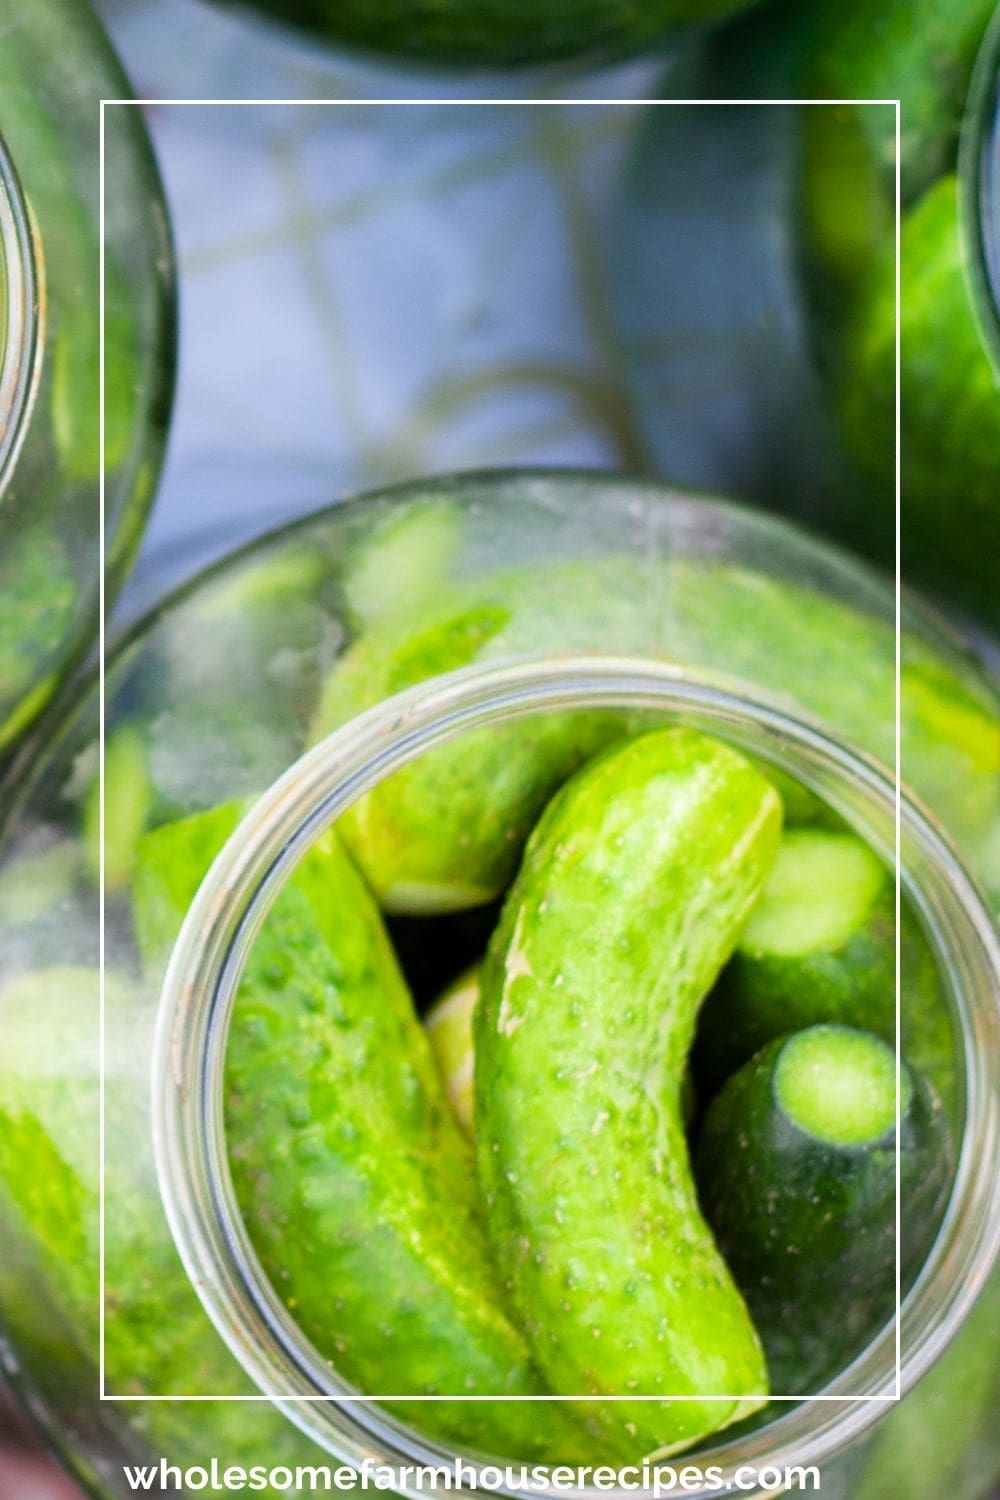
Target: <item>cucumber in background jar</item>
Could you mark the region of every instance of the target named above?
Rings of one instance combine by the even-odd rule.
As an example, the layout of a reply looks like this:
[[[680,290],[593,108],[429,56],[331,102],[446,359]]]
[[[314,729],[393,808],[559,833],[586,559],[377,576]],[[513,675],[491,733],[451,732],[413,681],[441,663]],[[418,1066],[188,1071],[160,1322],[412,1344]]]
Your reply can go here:
[[[806,521],[891,570],[894,556],[895,478],[895,109],[890,102],[651,110],[609,235],[609,288],[625,356],[624,367],[653,465],[670,481],[724,489]],[[821,0],[808,7],[785,3],[739,20],[687,56],[669,91],[676,97],[901,101],[902,279],[902,555],[904,576],[973,628],[1000,635],[1000,319],[997,281],[996,165],[990,146],[999,104],[996,87],[1000,31],[993,0],[943,4]]]
[[[0,379],[4,412],[0,428],[0,763],[6,758],[90,646],[97,629],[99,569],[99,488],[100,212],[98,160],[100,100],[128,98],[129,87],[90,6],[74,0],[52,0],[28,8],[0,0]],[[122,106],[107,110],[103,128],[106,195],[104,216],[105,490],[105,589],[109,606],[135,554],[156,485],[168,421],[174,366],[174,297],[171,242],[159,179],[140,110]]]
[[[581,63],[592,65],[651,50],[676,32],[716,21],[755,2],[751,0],[652,0],[640,7],[621,0],[552,0],[543,7],[526,7],[522,0],[446,0],[377,0],[249,0],[256,10],[272,20],[287,23],[330,45],[351,47],[430,67],[518,68],[549,63]]]

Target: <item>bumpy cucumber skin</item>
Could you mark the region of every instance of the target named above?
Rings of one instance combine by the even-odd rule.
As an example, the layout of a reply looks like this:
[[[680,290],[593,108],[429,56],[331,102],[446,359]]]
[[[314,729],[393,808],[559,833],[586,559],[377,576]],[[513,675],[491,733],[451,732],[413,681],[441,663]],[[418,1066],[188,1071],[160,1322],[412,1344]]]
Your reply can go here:
[[[766,1046],[726,1083],[707,1110],[694,1160],[702,1207],[749,1305],[766,1350],[772,1387],[778,1396],[814,1392],[850,1360],[892,1315],[895,1286],[896,1130],[861,1146],[841,1146],[812,1136],[787,1117],[777,1096],[775,1078],[788,1038],[779,1038]],[[903,1211],[901,1268],[905,1283],[926,1253],[946,1186],[950,1160],[947,1129],[939,1103],[919,1075],[904,1066],[904,1104],[898,1153]]]
[[[21,975],[0,988],[0,1022],[5,1040],[0,1059],[0,1214],[4,1235],[0,1274],[5,1324],[23,1361],[57,1411],[70,1412],[91,1402],[97,1381],[99,1297],[99,1193],[98,974],[96,969],[67,965]],[[117,1395],[254,1395],[254,1389],[214,1330],[181,1265],[164,1216],[152,1155],[148,1110],[148,1079],[135,1060],[150,1053],[155,1008],[121,974],[109,973],[106,981],[105,1141],[105,1367],[108,1390]],[[255,1407],[252,1424],[239,1403],[221,1401],[197,1406],[163,1403],[116,1407],[130,1422],[123,1440],[140,1461],[164,1454],[171,1462],[198,1463],[214,1451],[236,1465],[321,1462],[323,1457],[280,1413],[265,1405]]]
[[[537,715],[459,738],[398,770],[347,810],[338,824],[342,838],[386,911],[422,915],[486,904],[502,892],[513,874],[525,839],[547,798],[563,778],[621,731],[621,715],[594,712]],[[614,649],[643,636],[633,623],[635,566],[625,559],[613,566],[584,562],[496,573],[421,612],[383,621],[347,651],[325,682],[312,734],[316,740],[388,696],[438,675],[479,662],[506,660],[546,650]]]
[[[700,1013],[696,1051],[697,1073],[711,1093],[770,1040],[819,1023],[837,1023],[872,1032],[892,1044],[896,1034],[896,948],[895,883],[892,874],[884,869],[881,887],[875,892],[864,922],[841,944],[796,955],[774,954],[754,947],[748,933],[741,942]],[[955,1066],[951,1024],[936,965],[912,909],[903,902],[900,923],[900,989],[903,1055],[926,1077],[949,1110],[954,1099]]]
[[[1000,554],[1000,382],[990,360],[972,301],[961,226],[957,177],[948,173],[909,210],[902,225],[901,260],[904,293],[900,309],[902,422],[904,464],[903,563],[914,577],[943,589],[978,611],[991,626],[1000,623],[995,570],[988,563]],[[894,245],[890,244],[872,267],[845,328],[836,375],[837,408],[850,451],[877,494],[891,496],[894,479],[896,305]],[[944,503],[943,492],[957,497],[957,518]],[[889,552],[890,537],[882,538],[881,556]]]
[[[487,1246],[471,1149],[458,1128],[374,902],[332,832],[313,846],[280,896],[255,943],[235,1005],[227,1059],[226,1122],[234,1184],[248,1230],[265,1268],[303,1331],[351,1383],[371,1394],[539,1395],[546,1391],[522,1337],[506,1315]],[[548,1408],[543,1403],[438,1401],[419,1405],[386,1402],[387,1408],[441,1439],[508,1457],[562,1461],[594,1450],[567,1406]],[[161,950],[178,925],[213,855],[235,824],[239,809],[230,805],[157,830],[141,846],[136,879],[137,926],[145,946]]]
[[[780,799],[763,777],[734,751],[683,728],[652,732],[607,751],[561,788],[535,829],[486,960],[475,1026],[477,1149],[492,1238],[500,1266],[539,1363],[555,1389],[592,1394],[665,1395],[663,1402],[636,1401],[594,1406],[608,1441],[621,1458],[682,1447],[754,1409],[768,1385],[760,1346],[744,1306],[699,1214],[683,1132],[682,1087],[697,1006],[735,942],[773,861],[781,823]],[[733,1403],[668,1400],[670,1395],[733,1395]]]

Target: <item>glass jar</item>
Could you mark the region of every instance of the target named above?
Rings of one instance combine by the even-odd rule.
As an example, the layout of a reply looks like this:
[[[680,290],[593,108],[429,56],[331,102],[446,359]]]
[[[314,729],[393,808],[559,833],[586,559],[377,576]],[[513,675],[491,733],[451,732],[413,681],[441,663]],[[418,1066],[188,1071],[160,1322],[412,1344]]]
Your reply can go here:
[[[217,1457],[220,1468],[432,1460],[451,1449],[419,1432],[425,1414],[345,1400],[342,1379],[308,1343],[262,1274],[234,1212],[219,1131],[217,1076],[237,967],[276,887],[331,820],[376,786],[408,788],[416,832],[432,804],[460,820],[459,862],[383,882],[390,929],[402,954],[415,953],[428,994],[463,968],[484,938],[463,860],[498,828],[510,829],[510,786],[523,820],[586,748],[633,722],[677,718],[704,726],[773,767],[787,798],[827,804],[891,861],[895,839],[895,646],[892,593],[866,568],[784,524],[720,502],[602,476],[529,472],[453,476],[347,502],[272,535],[204,574],[120,642],[106,664],[105,847],[100,846],[97,685],[84,685],[6,811],[0,879],[0,1004],[6,1044],[0,1063],[0,1202],[5,1248],[0,1285],[4,1364],[72,1468],[101,1500],[130,1493],[121,1466],[166,1461],[195,1472]],[[903,880],[943,977],[951,1016],[948,1065],[964,1142],[948,1210],[922,1274],[905,1301],[901,1331],[904,1388],[935,1367],[898,1411],[884,1404],[894,1378],[894,1338],[884,1332],[836,1386],[849,1399],[784,1407],[767,1426],[698,1452],[701,1463],[822,1463],[825,1492],[868,1497],[886,1480],[907,1500],[942,1492],[985,1497],[1000,1469],[992,1412],[998,1375],[995,1280],[974,1309],[996,1251],[1000,954],[979,878],[999,895],[1000,766],[997,697],[929,615],[904,605],[900,715],[904,774],[935,813],[906,794],[900,807]],[[189,913],[172,958],[137,917],[151,840],[185,817],[262,793],[199,892],[167,864],[170,901]],[[100,987],[97,874],[103,866],[106,982]],[[501,814],[473,819],[458,767],[475,765],[473,801]],[[98,1099],[104,1073],[104,1172],[101,1176]],[[905,1459],[934,1433],[934,1454]]]
[[[27,8],[4,0],[0,9],[0,362],[0,760],[27,727],[96,635],[100,568],[100,380],[101,280],[99,179],[100,99],[126,99],[128,88],[95,17],[84,0],[56,0]],[[152,499],[166,430],[173,368],[173,300],[169,233],[159,181],[139,109],[111,103],[104,111],[105,189],[106,406],[104,415],[106,584],[109,603],[133,555]]]
[[[629,379],[654,467],[673,481],[720,488],[807,521],[891,568],[895,536],[895,106],[890,102],[659,108],[650,112],[615,223],[610,283]],[[780,6],[736,24],[687,57],[661,88],[670,97],[745,100],[901,101],[901,523],[903,575],[997,636],[1000,625],[997,559],[1000,551],[1000,338],[997,201],[1000,22],[993,3],[871,6],[860,3]]]
[[[756,0],[658,0],[640,9],[627,10],[609,0],[560,0],[532,18],[532,27],[525,28],[524,15],[511,0],[478,0],[472,5],[441,6],[417,0],[382,8],[357,0],[341,5],[328,0],[242,0],[264,16],[293,27],[329,45],[356,48],[411,64],[433,67],[501,69],[564,63],[603,63],[649,51],[676,31],[711,22],[751,5]]]

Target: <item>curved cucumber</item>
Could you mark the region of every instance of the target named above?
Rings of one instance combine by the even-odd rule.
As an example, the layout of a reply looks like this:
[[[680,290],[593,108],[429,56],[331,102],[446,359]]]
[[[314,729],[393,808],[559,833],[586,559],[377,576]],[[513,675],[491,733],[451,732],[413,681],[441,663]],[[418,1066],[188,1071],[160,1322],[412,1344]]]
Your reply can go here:
[[[896,1253],[896,1059],[892,1049],[872,1035],[841,1026],[817,1026],[772,1042],[728,1081],[707,1111],[695,1160],[703,1210],[749,1305],[766,1349],[773,1389],[783,1396],[816,1390],[848,1362],[891,1316],[894,1304]],[[917,1269],[931,1239],[949,1173],[948,1134],[939,1104],[918,1075],[903,1065],[899,1165],[903,1210],[901,1269],[904,1280]]]
[[[270,1276],[304,1332],[350,1382],[370,1394],[538,1395],[546,1390],[522,1337],[505,1315],[483,1227],[471,1152],[454,1119],[375,904],[333,834],[326,834],[308,853],[278,898],[252,950],[234,1009],[227,1059],[226,1121],[234,1185],[250,1236]],[[213,856],[236,824],[239,808],[229,805],[156,830],[141,845],[136,877],[137,926],[147,947],[172,936]],[[404,1401],[386,1405],[436,1436],[496,1454],[554,1459],[582,1451],[584,1435],[565,1406],[541,1414],[533,1403],[437,1401],[410,1408]]]
[[[754,1410],[766,1399],[766,1369],[749,1315],[698,1211],[682,1120],[683,1079],[698,1005],[733,946],[768,873],[780,835],[781,801],[766,780],[734,750],[679,727],[650,733],[613,748],[581,770],[555,797],[533,833],[484,967],[476,1028],[476,1124],[479,1167],[495,1251],[539,1363],[555,1389],[591,1394],[659,1396],[664,1399],[595,1405],[595,1414],[616,1454],[626,1456],[678,1449]],[[733,1401],[669,1399],[721,1395]]]
[[[433,1055],[454,1112],[463,1130],[471,1139],[474,1135],[474,1079],[475,1067],[474,1018],[481,991],[480,972],[478,965],[459,977],[443,993],[428,1013],[424,1022]],[[690,1130],[698,1115],[698,1094],[693,1076],[689,1068],[683,1079],[681,1103],[684,1124]]]
[[[785,832],[772,873],[734,954],[700,1016],[697,1056],[707,1082],[716,1087],[771,1039],[820,1023],[840,1023],[869,1031],[894,1044],[896,1011],[896,929],[894,876],[867,845],[851,833],[791,828]],[[901,1014],[904,1054],[949,1100],[954,1090],[954,1059],[949,1014],[934,961],[913,912],[904,904],[901,915]]]

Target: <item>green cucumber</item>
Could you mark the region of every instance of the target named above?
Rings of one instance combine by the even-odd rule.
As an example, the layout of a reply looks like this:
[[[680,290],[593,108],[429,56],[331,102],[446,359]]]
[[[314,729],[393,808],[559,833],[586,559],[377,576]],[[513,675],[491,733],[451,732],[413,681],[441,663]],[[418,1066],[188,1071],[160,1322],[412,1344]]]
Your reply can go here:
[[[388,510],[350,549],[344,568],[343,592],[349,624],[356,631],[371,627],[382,619],[423,606],[444,586],[452,586],[450,581],[462,537],[461,514],[452,502],[429,494]]]
[[[773,1390],[781,1396],[814,1392],[849,1362],[892,1315],[895,1297],[896,1239],[896,1059],[893,1049],[872,1035],[847,1027],[822,1025],[771,1042],[727,1082],[706,1113],[694,1163],[704,1212],[748,1303],[765,1347]],[[900,1262],[904,1285],[926,1254],[947,1183],[950,1158],[947,1129],[937,1098],[916,1072],[902,1064],[899,1149],[900,1188],[904,1207]]]
[[[4,1247],[0,1271],[5,1327],[27,1365],[63,1410],[83,1410],[97,1388],[100,1295],[99,980],[97,968],[64,965],[18,976],[0,987],[0,1215]],[[105,1374],[108,1391],[118,1397],[207,1395],[250,1397],[255,1391],[209,1321],[179,1259],[163,1211],[151,1145],[148,1076],[135,1060],[150,1056],[155,1008],[122,974],[109,971],[106,978],[105,1121]],[[273,1406],[259,1404],[249,1425],[240,1402],[220,1400],[200,1406],[196,1423],[183,1401],[118,1405],[130,1443],[174,1463],[199,1464],[207,1451],[225,1454],[228,1462],[249,1467],[265,1453],[271,1463],[314,1464],[323,1457]]]
[[[343,654],[325,681],[311,734],[318,739],[396,692],[448,671],[542,654],[638,654],[737,681],[818,718],[890,767],[895,762],[895,637],[891,624],[795,582],[725,562],[614,554],[527,565],[482,574],[403,615],[383,616]],[[586,758],[632,726],[620,714],[539,714],[446,744],[396,772],[349,809],[340,823],[341,836],[385,909],[422,914],[484,903],[501,893],[513,874],[526,833],[557,786]],[[901,669],[903,776],[946,824],[995,891],[1000,892],[996,829],[1000,823],[1000,725],[996,700],[970,676],[958,658],[945,664],[907,629]],[[829,822],[834,815],[799,788],[791,800],[789,822]]]
[[[478,966],[463,974],[448,987],[426,1017],[424,1023],[433,1056],[457,1120],[464,1132],[471,1138],[474,1131],[474,1040],[473,1021],[480,994],[480,976]]]
[[[442,994],[426,1016],[424,1022],[433,1055],[453,1109],[461,1127],[470,1138],[474,1135],[474,1017],[481,990],[479,965],[460,975]],[[698,1114],[698,1095],[692,1071],[688,1068],[684,1077],[681,1103],[683,1120],[688,1130],[693,1126]]]
[[[104,786],[105,824],[104,873],[105,889],[118,892],[126,888],[133,869],[137,847],[149,820],[153,797],[148,768],[148,753],[144,736],[136,726],[126,722],[106,742]],[[96,776],[91,782],[84,802],[82,836],[86,867],[93,883],[98,883],[100,860],[100,779]]]
[[[787,829],[762,898],[750,918],[739,945],[700,1015],[697,1054],[700,1072],[713,1089],[771,1039],[822,1022],[840,1023],[873,1032],[892,1044],[896,1034],[896,912],[894,877],[872,850],[853,834],[815,829]],[[912,910],[904,904],[901,914],[901,1015],[904,1055],[927,1076],[943,1099],[954,1094],[954,1057],[949,1012],[936,967]]]
[[[690,729],[653,731],[612,748],[578,772],[555,796],[533,833],[484,965],[476,1024],[475,1106],[478,1160],[495,1254],[539,1363],[555,1390],[664,1399],[621,1401],[594,1408],[608,1441],[621,1458],[677,1450],[757,1409],[766,1400],[767,1378],[759,1343],[739,1293],[699,1213],[683,1127],[682,1086],[698,1006],[730,952],[767,876],[778,843],[782,804],[771,785],[738,753]]]
[[[971,292],[958,177],[950,172],[938,181],[904,215],[900,250],[903,284],[899,315],[901,346],[901,439],[905,457],[902,542],[903,564],[908,573],[949,600],[979,612],[994,630],[1000,622],[995,573],[984,561],[1000,553],[1000,510],[997,475],[1000,471],[1000,381],[992,363]],[[892,240],[874,261],[841,330],[833,393],[846,444],[866,483],[869,503],[857,512],[854,542],[880,544],[879,561],[892,559],[891,503],[895,474],[896,256]],[[880,534],[866,532],[864,523],[881,516]],[[946,496],[955,495],[954,510]]]
[[[621,716],[611,712],[541,714],[460,737],[395,772],[353,804],[341,817],[338,830],[385,911],[397,914],[435,914],[486,904],[502,892],[513,875],[526,836],[553,790],[584,760],[621,731]],[[416,611],[382,621],[347,650],[325,682],[312,734],[316,740],[404,688],[474,663],[510,660],[548,649],[585,650],[600,642],[606,651],[635,641],[636,566],[618,558],[612,567],[586,561],[497,572]]]
[[[343,643],[343,627],[331,611],[333,561],[322,548],[279,539],[266,549],[225,567],[161,616],[147,648],[133,662],[124,654],[109,688],[106,804],[108,851],[124,876],[144,826],[156,827],[236,798],[253,795],[276,779],[303,751],[321,680]],[[84,796],[85,837],[95,840],[96,790],[91,784]],[[267,703],[267,712],[250,707]]]
[[[545,7],[527,9],[515,0],[353,0],[251,0],[270,19],[281,19],[339,47],[355,47],[413,64],[501,69],[561,62],[592,64],[598,59],[643,54],[677,29],[713,22],[747,5],[753,0],[654,0],[639,7],[619,0],[549,0]]]
[[[235,1190],[253,1243],[273,1283],[307,1336],[352,1384],[373,1395],[540,1395],[546,1391],[523,1338],[506,1316],[485,1236],[471,1151],[453,1116],[375,904],[332,832],[311,848],[281,893],[255,942],[236,1001],[227,1056],[226,1124]],[[228,805],[152,832],[140,847],[135,883],[136,927],[146,953],[162,958],[213,856],[236,825],[240,808]],[[386,1406],[441,1439],[512,1457],[560,1460],[592,1446],[567,1405],[541,1411],[529,1402],[430,1402],[410,1407],[404,1400]]]

